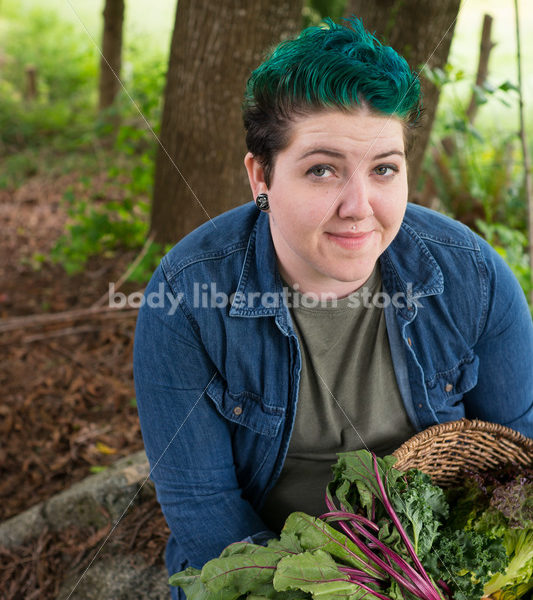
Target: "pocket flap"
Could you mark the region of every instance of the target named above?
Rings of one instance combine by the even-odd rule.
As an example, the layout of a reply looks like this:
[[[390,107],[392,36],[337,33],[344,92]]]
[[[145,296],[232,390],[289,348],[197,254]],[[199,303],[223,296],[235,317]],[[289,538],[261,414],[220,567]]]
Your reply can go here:
[[[478,379],[479,357],[473,353],[464,359],[455,367],[449,370],[437,373],[431,380],[427,381],[427,387],[434,391],[438,391],[444,400],[462,395],[473,388],[477,383]]]
[[[206,390],[206,393],[214,403],[219,413],[228,420],[234,423],[245,427],[259,434],[274,438],[278,433],[285,412],[283,408],[265,405],[260,397],[253,393],[245,391],[237,393],[231,393],[222,377],[216,376]]]

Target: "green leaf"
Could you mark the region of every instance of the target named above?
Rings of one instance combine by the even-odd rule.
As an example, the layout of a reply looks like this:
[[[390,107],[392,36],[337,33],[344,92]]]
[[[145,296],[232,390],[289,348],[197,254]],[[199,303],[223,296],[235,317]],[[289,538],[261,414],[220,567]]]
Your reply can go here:
[[[519,88],[516,85],[511,82],[507,80],[499,86],[499,89],[505,92],[507,92],[511,90],[519,92]]]
[[[373,457],[371,453],[366,450],[359,450],[355,452],[338,453],[338,463],[333,467],[334,479],[330,484],[328,490],[336,495],[343,506],[352,512],[357,512],[358,507],[365,508],[368,518],[372,518],[375,507],[374,497],[383,498],[375,477]],[[402,473],[393,468],[397,458],[390,455],[383,458],[377,458],[379,473],[385,485],[386,490],[390,491]]]
[[[246,593],[253,592],[261,586],[272,582],[277,563],[287,553],[252,544],[238,543],[228,552],[228,548],[223,552],[224,556],[211,560],[204,565],[201,574],[201,581],[210,593],[217,594],[218,600],[234,600]]]
[[[188,600],[221,600],[225,597],[221,594],[219,595],[209,593],[202,582],[200,577],[201,571],[190,567],[180,572],[173,575],[169,578],[169,584],[173,586],[182,588]]]
[[[255,591],[246,596],[246,600],[301,600],[311,598],[310,594],[300,590],[276,591],[271,583],[258,587]]]
[[[279,591],[292,590],[300,590],[311,593],[315,600],[338,600],[339,597],[354,600],[365,597],[371,597],[366,590],[351,582],[348,575],[339,571],[338,566],[328,553],[321,550],[311,552],[307,551],[301,554],[285,556],[279,563],[274,578],[274,588]]]
[[[336,530],[325,522],[301,512],[294,512],[289,515],[282,531],[282,539],[286,532],[294,533],[302,548],[307,551],[323,550],[338,559],[347,564],[373,574],[367,567],[367,559],[353,542],[342,533]]]
[[[89,470],[90,470],[91,473],[96,474],[100,473],[106,470],[107,470],[108,467],[104,465],[91,465]]]
[[[470,600],[474,598],[479,598],[484,594],[483,585],[489,581],[493,574],[504,570],[508,561],[504,547],[499,539],[491,539],[486,535],[473,531],[456,531],[445,531],[438,541],[435,552],[440,564],[441,577],[455,589],[454,598],[461,600]]]
[[[400,480],[390,498],[394,508],[406,532],[413,543],[415,551],[421,559],[429,553],[437,535],[438,529],[448,516],[448,505],[443,490],[439,487],[432,484],[431,479],[428,475],[417,470],[411,470],[406,475],[406,481]]]
[[[281,550],[287,553],[298,553],[304,551],[296,534],[296,533],[287,530],[283,530],[280,535],[280,539],[275,538],[268,541],[268,547],[274,550]]]

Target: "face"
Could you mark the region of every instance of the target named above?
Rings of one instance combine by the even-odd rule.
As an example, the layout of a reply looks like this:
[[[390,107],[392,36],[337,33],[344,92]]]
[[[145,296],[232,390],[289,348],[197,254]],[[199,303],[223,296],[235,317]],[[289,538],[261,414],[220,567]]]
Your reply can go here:
[[[294,121],[288,146],[277,154],[269,189],[265,184],[262,168],[249,152],[245,160],[254,198],[260,193],[267,193],[270,206],[269,214],[271,233],[281,274],[290,285],[297,283],[301,292],[320,294],[330,293],[340,297],[348,295],[363,285],[371,274],[379,257],[392,241],[399,230],[407,204],[407,174],[404,147],[403,124],[395,117],[377,116],[361,108],[349,113],[332,110],[301,117]]]

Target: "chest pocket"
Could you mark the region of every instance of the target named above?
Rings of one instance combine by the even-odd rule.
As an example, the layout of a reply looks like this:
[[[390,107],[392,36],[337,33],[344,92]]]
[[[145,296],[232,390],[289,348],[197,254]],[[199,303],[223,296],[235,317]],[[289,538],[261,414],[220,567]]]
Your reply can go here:
[[[459,365],[449,370],[437,373],[434,377],[426,381],[426,385],[429,396],[435,409],[440,410],[447,407],[451,408],[461,401],[465,393],[474,388],[477,383],[478,379],[479,358],[472,353],[460,362]]]
[[[258,395],[245,391],[238,393],[231,393],[222,377],[217,376],[206,389],[206,393],[213,402],[217,410],[224,418],[233,423],[244,427],[258,434],[272,438],[276,437],[284,417],[285,409],[266,405]]]

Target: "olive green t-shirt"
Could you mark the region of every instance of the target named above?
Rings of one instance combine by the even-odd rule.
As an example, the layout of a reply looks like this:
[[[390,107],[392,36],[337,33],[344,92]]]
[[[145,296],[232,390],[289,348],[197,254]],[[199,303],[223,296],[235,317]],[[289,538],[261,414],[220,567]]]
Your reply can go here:
[[[326,512],[324,497],[327,484],[332,478],[331,466],[338,460],[335,453],[366,448],[382,456],[393,451],[414,433],[401,399],[393,367],[386,327],[380,272],[377,266],[370,278],[357,292],[343,299],[317,303],[291,289],[288,297],[289,307],[301,348],[302,366],[295,423],[286,459],[280,476],[267,498],[261,514],[267,525],[274,531],[279,531],[290,511],[300,510],[316,516]]]

